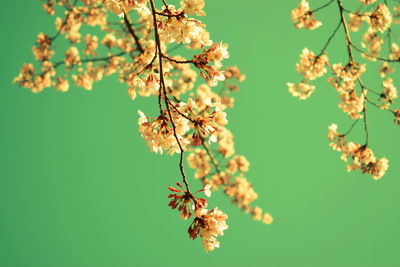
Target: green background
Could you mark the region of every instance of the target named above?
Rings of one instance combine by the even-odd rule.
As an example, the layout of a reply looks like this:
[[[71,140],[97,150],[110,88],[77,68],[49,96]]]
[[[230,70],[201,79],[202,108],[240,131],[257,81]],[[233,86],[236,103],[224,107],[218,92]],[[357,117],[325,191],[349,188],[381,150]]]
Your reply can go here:
[[[390,170],[379,182],[357,172],[347,173],[339,153],[331,150],[326,139],[327,126],[335,121],[344,132],[351,122],[337,106],[339,100],[336,92],[322,79],[316,83],[317,89],[309,101],[303,102],[290,96],[284,83],[301,79],[293,68],[303,47],[307,47],[318,53],[338,21],[336,4],[317,14],[325,26],[312,32],[294,29],[288,14],[300,1],[237,0],[233,1],[207,0],[205,22],[213,40],[228,42],[231,55],[228,64],[236,64],[248,77],[236,96],[236,107],[227,113],[231,129],[235,136],[236,151],[249,159],[251,166],[248,177],[259,194],[257,203],[273,214],[275,221],[269,226],[254,221],[235,207],[219,192],[209,202],[229,214],[229,228],[220,239],[222,247],[210,253],[204,253],[200,240],[190,241],[186,232],[189,222],[181,220],[176,212],[167,207],[167,187],[180,179],[176,157],[150,153],[137,130],[138,108],[149,114],[156,111],[154,99],[130,100],[123,85],[112,76],[95,85],[91,93],[72,85],[69,93],[60,93],[50,88],[39,94],[34,94],[11,83],[22,63],[32,61],[31,48],[39,31],[54,33],[53,18],[43,13],[40,2],[32,0],[4,1],[0,14],[1,40],[0,141],[1,157],[0,176],[0,266],[5,267],[203,266],[400,266],[400,210],[399,128],[394,125],[392,115],[369,109],[370,144],[378,157],[385,156],[390,159]],[[330,48],[330,62],[346,61],[342,29]],[[361,124],[356,127],[350,139],[361,142],[364,138]],[[376,72],[370,72],[368,84],[379,85]],[[310,4],[315,8],[326,1],[314,0]],[[199,182],[191,179],[192,187],[199,187]]]

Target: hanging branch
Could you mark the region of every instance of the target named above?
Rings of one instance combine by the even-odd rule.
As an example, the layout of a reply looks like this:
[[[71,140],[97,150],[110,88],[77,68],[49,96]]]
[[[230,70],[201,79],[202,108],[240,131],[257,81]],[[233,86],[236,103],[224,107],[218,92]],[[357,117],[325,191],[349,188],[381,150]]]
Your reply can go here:
[[[24,64],[15,82],[36,93],[53,86],[62,93],[69,90],[71,80],[78,86],[91,91],[93,84],[106,76],[118,73],[118,80],[128,87],[128,95],[133,99],[140,97],[155,97],[157,101],[158,116],[150,117],[139,111],[139,131],[152,152],[160,153],[179,154],[179,170],[182,182],[168,188],[172,193],[168,195],[170,208],[179,210],[180,217],[186,220],[191,219],[188,230],[189,238],[193,239],[200,237],[205,250],[210,251],[220,246],[217,239],[228,227],[226,223],[227,215],[215,207],[209,210],[207,200],[199,196],[202,192],[209,198],[213,190],[222,189],[235,205],[251,214],[255,220],[271,223],[272,217],[253,204],[258,195],[244,176],[250,166],[244,156],[236,155],[234,150],[233,135],[226,127],[228,123],[226,110],[233,107],[232,93],[240,88],[237,83],[243,81],[244,77],[236,67],[223,67],[222,61],[230,56],[226,44],[212,42],[204,24],[190,16],[205,16],[203,1],[182,0],[178,8],[163,1],[164,6],[162,10],[157,9],[154,0],[123,1],[109,0],[99,3],[95,1],[71,2],[48,0],[44,7],[48,14],[55,14],[54,5],[64,6],[66,10],[64,20],[57,19],[58,33],[52,38],[45,34],[39,34],[33,51],[37,64]],[[70,43],[66,52],[55,48],[54,43],[63,34]],[[100,26],[101,34],[81,36],[81,28]],[[171,56],[180,47],[193,51],[192,59],[186,59],[178,55]],[[193,191],[188,182],[197,182],[192,177],[201,181],[200,190]],[[194,174],[186,173],[184,161],[187,154],[188,165],[194,169]],[[108,10],[123,19],[119,24],[115,22],[116,15],[109,21]],[[108,51],[107,56],[96,56],[100,47]],[[56,52],[64,57],[54,62],[53,57]],[[222,81],[223,87],[216,92],[214,88]]]
[[[312,51],[304,49],[300,57],[300,61],[295,67],[303,79],[298,84],[288,83],[289,91],[292,95],[302,100],[309,98],[315,90],[315,86],[310,82],[323,76],[328,72],[328,68],[333,72],[328,81],[338,93],[341,101],[339,107],[354,121],[348,131],[343,134],[337,132],[338,126],[332,123],[328,129],[328,137],[331,146],[334,150],[342,152],[342,159],[351,163],[346,166],[348,171],[359,169],[364,173],[368,173],[375,179],[380,179],[385,173],[388,168],[388,161],[385,157],[377,159],[369,147],[370,136],[368,127],[369,123],[367,114],[368,104],[391,112],[395,117],[395,123],[399,124],[398,109],[391,108],[397,96],[397,90],[394,86],[392,78],[387,78],[394,70],[389,64],[399,62],[400,58],[399,48],[391,44],[392,40],[393,26],[392,22],[393,16],[386,0],[382,1],[377,1],[372,5],[368,5],[372,1],[360,0],[362,4],[355,13],[344,7],[344,0],[335,0],[337,4],[339,23],[332,33],[321,51],[316,57]],[[299,6],[292,11],[292,19],[297,29],[304,28],[310,30],[314,30],[322,26],[321,22],[315,19],[315,12],[331,6],[333,1],[329,1],[320,8],[310,10],[308,1],[302,0]],[[371,62],[383,62],[380,71],[380,76],[386,78],[382,83],[383,91],[367,88],[362,79],[368,64],[361,64],[354,51]],[[327,49],[332,40],[337,34],[341,25],[343,29],[345,49],[347,51],[348,63],[343,67],[341,63],[333,64],[329,63]],[[365,143],[361,145],[353,142],[346,142],[345,137],[353,131],[358,120],[362,120],[365,137]],[[370,27],[364,35],[362,44],[368,51],[361,50],[352,39],[351,31],[358,31],[365,21]],[[381,46],[384,41],[380,34],[384,34],[389,43],[389,55],[385,57],[379,56]],[[372,101],[368,95],[369,91],[380,98],[377,102]],[[346,14],[350,16],[346,20]]]

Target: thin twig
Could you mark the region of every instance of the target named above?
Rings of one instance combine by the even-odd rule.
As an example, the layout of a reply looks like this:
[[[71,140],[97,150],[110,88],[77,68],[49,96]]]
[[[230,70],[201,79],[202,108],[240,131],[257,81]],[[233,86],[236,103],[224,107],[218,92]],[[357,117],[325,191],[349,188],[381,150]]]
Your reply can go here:
[[[327,7],[335,1],[336,0],[332,0],[327,3],[311,11],[313,13],[314,13]]]
[[[344,16],[344,9],[341,0],[337,0],[338,5],[340,13],[340,15],[343,27],[345,32],[346,42],[347,49],[350,61],[351,62],[353,63],[354,62],[354,58],[351,46],[351,42],[350,35],[345,17]]]
[[[193,63],[193,60],[177,60],[169,57],[163,54],[162,53],[162,57],[168,60],[178,64],[182,64]]]
[[[343,20],[340,20],[337,26],[333,32],[328,39],[328,40],[325,44],[323,48],[322,47],[321,51],[317,57],[318,58],[325,52],[331,41],[332,41],[340,27],[343,22],[341,21]]]
[[[349,134],[353,129],[355,126],[359,121],[359,119],[358,119],[356,120],[355,120],[348,131],[347,131],[343,134],[341,134],[341,136],[345,136]]]
[[[221,175],[222,171],[221,170],[218,162],[211,151],[211,150],[208,145],[205,139],[200,135],[199,135],[201,139],[202,145],[206,151],[207,155],[210,157],[211,161],[217,172],[219,176],[221,181],[223,182],[222,176]]]
[[[125,52],[120,52],[120,53],[106,57],[94,58],[87,59],[81,60],[77,63],[97,62],[100,61],[107,61],[112,58],[115,57],[121,56],[127,53]],[[65,61],[60,61],[53,64],[53,67],[56,68],[60,66],[65,64]]]
[[[350,63],[355,63],[354,58],[352,50],[352,42],[350,36],[350,32],[349,32],[346,20],[344,16],[344,9],[341,0],[337,0],[338,5],[343,26],[345,34],[346,44],[348,52]],[[366,141],[365,146],[367,146],[368,145],[369,137],[367,120],[366,101],[366,89],[360,78],[357,78],[359,84],[360,84],[364,98],[363,103],[363,111],[362,109],[363,114],[364,128],[366,137]]]
[[[192,119],[188,116],[181,112],[171,101],[167,98],[168,103],[176,110],[176,112],[186,119],[193,123],[197,123],[196,121]]]
[[[385,58],[377,57],[371,55],[365,52],[361,49],[356,46],[351,42],[350,43],[350,44],[354,49],[362,54],[363,54],[368,57],[376,59],[381,61],[390,62],[400,62],[400,59],[394,60]]]

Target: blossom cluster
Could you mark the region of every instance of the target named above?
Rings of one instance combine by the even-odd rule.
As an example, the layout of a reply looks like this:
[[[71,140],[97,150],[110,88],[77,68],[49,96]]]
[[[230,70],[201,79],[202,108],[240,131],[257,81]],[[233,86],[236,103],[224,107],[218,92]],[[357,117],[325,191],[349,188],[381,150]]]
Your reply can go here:
[[[209,198],[211,195],[210,185],[207,185],[202,189],[194,193],[192,193],[187,190],[178,182],[176,184],[179,188],[171,187],[167,188],[174,193],[172,193],[167,197],[171,199],[169,205],[173,209],[177,209],[180,213],[181,218],[187,220],[193,216],[193,220],[188,229],[188,234],[191,239],[195,239],[200,235],[204,249],[208,252],[220,247],[220,244],[216,237],[224,235],[223,231],[228,228],[226,221],[229,217],[216,207],[209,211],[205,208],[208,206],[206,199],[193,196],[197,193],[202,192]]]
[[[348,171],[359,169],[364,173],[368,173],[375,179],[381,178],[389,167],[387,158],[376,159],[370,147],[369,126],[367,115],[370,111],[370,107],[390,112],[394,117],[394,122],[399,126],[399,108],[394,108],[397,104],[398,94],[393,77],[396,63],[400,62],[400,50],[394,32],[395,25],[400,23],[398,3],[391,3],[387,1],[371,0],[358,0],[363,4],[356,10],[352,10],[343,4],[350,5],[347,1],[339,0],[328,1],[321,6],[311,10],[307,1],[302,0],[299,6],[292,10],[291,16],[295,27],[314,30],[323,24],[315,19],[316,12],[331,6],[338,15],[340,22],[328,38],[320,53],[316,55],[305,47],[300,56],[300,61],[296,66],[296,70],[303,78],[297,83],[287,83],[289,92],[295,97],[302,100],[309,98],[315,90],[315,86],[310,82],[329,73],[327,81],[338,94],[340,101],[338,106],[353,122],[349,131],[344,134],[337,134],[337,124],[330,125],[328,137],[333,150],[342,151],[342,159],[345,161],[352,160],[347,166]],[[347,51],[347,60],[343,62],[328,63],[327,51],[332,41],[341,30],[343,34],[343,51]],[[373,68],[373,63],[378,64],[379,75],[382,79],[381,88],[372,88],[366,85],[364,80],[367,69]],[[358,121],[362,121],[365,134],[365,143],[361,144],[346,141],[345,136],[353,131],[355,125]],[[359,43],[355,41],[358,35],[352,36],[352,32],[356,32],[366,28]],[[384,49],[386,43],[388,49]],[[386,55],[382,52],[386,50]]]
[[[361,145],[357,143],[351,142],[346,142],[344,134],[339,134],[337,131],[338,126],[335,124],[331,124],[328,128],[328,137],[331,146],[333,150],[338,151],[342,153],[341,159],[346,162],[350,159],[352,161],[347,166],[347,170],[350,171],[361,169],[362,173],[367,173],[371,175],[375,180],[380,179],[385,173],[388,168],[388,159],[384,157],[380,159],[376,159],[372,150],[365,145]]]
[[[296,84],[291,83],[287,83],[288,88],[290,93],[294,96],[302,100],[309,98],[314,91],[316,86],[311,85],[309,82],[323,76],[327,73],[327,66],[329,65],[329,61],[326,53],[322,53],[318,55],[316,55],[311,51],[306,48],[304,48],[300,57],[300,62],[296,65],[296,69],[299,74],[303,76],[303,80]]]
[[[322,24],[321,22],[316,20],[314,17],[313,11],[309,9],[309,4],[306,0],[302,0],[298,7],[297,8],[292,10],[291,15],[296,28],[304,28],[313,30],[321,26]]]
[[[157,8],[154,0],[44,0],[43,8],[48,15],[55,16],[54,35],[40,33],[32,51],[37,64],[24,64],[14,82],[36,94],[51,86],[61,92],[66,92],[75,86],[92,91],[95,83],[108,76],[114,75],[126,86],[127,95],[133,100],[139,97],[154,97],[154,111],[147,112],[138,111],[138,130],[152,152],[163,154],[178,155],[182,184],[177,182],[177,187],[168,187],[171,192],[169,206],[179,211],[180,217],[184,219],[194,218],[188,231],[191,240],[200,235],[205,250],[209,252],[220,245],[217,239],[227,228],[227,215],[217,208],[207,210],[207,201],[194,195],[202,191],[209,197],[212,191],[219,189],[241,209],[251,214],[254,219],[268,224],[272,222],[272,216],[253,204],[258,195],[244,175],[249,170],[249,163],[244,156],[236,155],[232,133],[228,128],[227,110],[235,105],[232,93],[239,89],[238,84],[246,78],[236,66],[223,66],[223,61],[229,57],[228,44],[212,41],[205,25],[198,18],[206,14],[204,10],[205,4],[204,0],[181,0],[177,6],[164,2],[162,7]],[[191,176],[199,180],[203,189],[193,193],[190,189]],[[195,170],[193,175],[186,175],[184,155],[187,151],[188,165]],[[62,36],[69,45],[65,51],[61,51],[56,44]],[[306,75],[315,76],[321,71],[317,67]],[[82,34],[88,28],[97,28],[92,34]],[[180,53],[193,55],[189,58],[181,57]],[[305,19],[301,20],[310,27],[310,22]],[[64,14],[63,18],[57,14]]]

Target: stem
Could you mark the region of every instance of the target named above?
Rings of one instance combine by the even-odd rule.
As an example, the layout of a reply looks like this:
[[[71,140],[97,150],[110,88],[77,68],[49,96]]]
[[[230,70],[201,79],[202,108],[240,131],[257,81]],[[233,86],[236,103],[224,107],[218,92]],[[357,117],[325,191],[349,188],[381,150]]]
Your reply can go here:
[[[161,97],[161,93],[163,94],[168,116],[172,125],[173,129],[173,133],[180,150],[180,157],[179,166],[182,177],[183,182],[185,185],[187,192],[190,196],[196,205],[196,201],[192,194],[185,174],[183,162],[184,150],[178,136],[176,132],[176,127],[172,115],[169,104],[169,100],[167,95],[166,88],[164,80],[163,65],[162,58],[161,44],[158,31],[157,19],[156,17],[157,13],[154,5],[154,1],[150,0],[150,4],[153,18],[154,29],[155,39],[157,50],[159,60],[160,80],[160,99]]]
[[[199,136],[201,139],[202,145],[206,151],[207,155],[210,157],[212,165],[213,165],[219,177],[219,180],[222,182],[220,183],[226,185],[224,180],[221,174],[222,173],[221,168],[217,160],[213,154],[205,139],[199,134]]]
[[[368,126],[367,120],[366,103],[366,98],[367,100],[366,92],[366,88],[363,83],[361,79],[359,78],[357,79],[362,89],[362,94],[364,95],[363,108],[363,117],[364,127],[366,138],[365,146],[366,146],[367,148],[369,139]]]
[[[354,58],[352,50],[350,34],[348,28],[347,23],[344,16],[344,9],[341,0],[337,0],[338,5],[340,13],[340,15],[342,23],[345,33],[346,40],[346,44],[350,61],[352,63],[354,62]]]
[[[355,120],[348,131],[347,131],[343,134],[340,136],[345,136],[349,134],[353,129],[358,122],[360,120],[356,119],[358,120]]]
[[[337,0],[338,5],[340,13],[341,19],[345,33],[346,44],[348,52],[350,63],[355,63],[352,48],[353,47],[352,42],[350,36],[350,32],[349,32],[346,20],[344,16],[344,10],[341,0]],[[367,146],[369,137],[367,120],[366,103],[366,88],[359,77],[357,80],[361,87],[363,96],[364,96],[363,105],[363,111],[362,109],[363,114],[364,130],[365,130],[366,140],[365,146]]]
[[[173,63],[182,64],[193,63],[193,60],[186,60],[182,61],[180,60],[176,60],[167,56],[163,54],[162,53],[162,57],[169,60],[170,61],[175,62]]]
[[[351,42],[350,44],[354,49],[360,53],[361,53],[367,56],[381,61],[390,62],[400,62],[400,59],[394,60],[385,58],[377,57],[370,55],[362,50],[358,47],[356,46]]]
[[[134,38],[137,49],[141,54],[144,53],[144,50],[139,40],[139,39],[134,30],[133,25],[130,19],[128,14],[123,10],[124,16],[124,22],[127,27],[128,30],[132,37]]]
[[[317,57],[318,58],[323,54],[335,36],[341,25],[343,23],[342,20],[340,20],[337,26],[334,31],[328,39],[328,40]]]
[[[197,122],[186,115],[179,110],[178,109],[170,100],[170,99],[167,98],[169,105],[171,105],[176,111],[176,112],[186,119],[193,123],[197,123]]]
[[[122,56],[123,55],[127,53],[125,52],[120,52],[120,53],[113,55],[107,57],[95,58],[81,60],[78,62],[82,63],[93,62],[102,61],[106,61],[114,57]],[[65,64],[65,61],[60,61],[55,63],[54,63],[53,67],[56,68],[60,66]]]
[[[220,177],[221,181],[222,181],[221,172],[222,172],[221,170],[218,162],[211,151],[211,150],[206,141],[202,136],[200,136],[202,143],[203,146],[206,151],[207,155],[210,157],[211,161],[215,168],[217,172]]]
[[[327,7],[336,0],[332,0],[327,3],[311,11],[313,13],[314,13],[325,8],[326,7]]]

